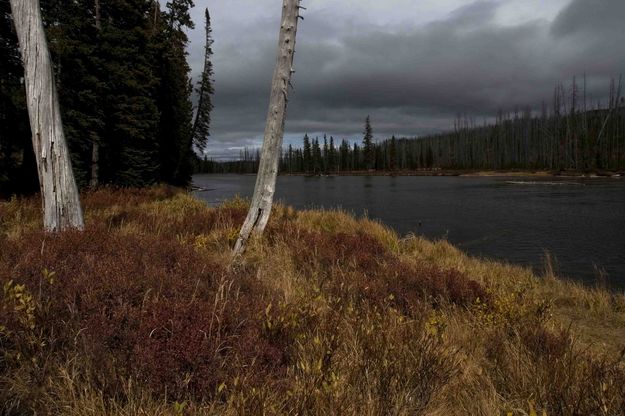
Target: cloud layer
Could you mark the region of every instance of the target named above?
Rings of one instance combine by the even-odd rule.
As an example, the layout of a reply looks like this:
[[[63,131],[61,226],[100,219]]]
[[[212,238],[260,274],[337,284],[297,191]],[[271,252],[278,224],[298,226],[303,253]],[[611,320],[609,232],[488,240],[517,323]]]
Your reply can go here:
[[[318,134],[325,132],[339,138],[359,138],[365,116],[371,115],[376,137],[380,139],[392,134],[413,136],[449,129],[457,113],[465,113],[477,118],[490,117],[500,108],[509,110],[528,105],[538,107],[542,100],[548,100],[554,83],[587,73],[589,96],[597,99],[605,95],[609,79],[625,71],[625,3],[621,0],[550,0],[547,7],[542,0],[495,0],[491,1],[433,0],[397,0],[385,2],[374,0],[306,0],[305,21],[301,23],[297,46],[295,84],[288,115],[286,141],[299,145],[303,133]],[[281,0],[211,0],[210,5],[214,29],[215,104],[208,157],[221,158],[237,157],[240,146],[260,146],[274,61]],[[194,13],[197,29],[191,33],[190,57],[195,74],[201,70],[203,29],[201,17],[207,2],[198,0]]]

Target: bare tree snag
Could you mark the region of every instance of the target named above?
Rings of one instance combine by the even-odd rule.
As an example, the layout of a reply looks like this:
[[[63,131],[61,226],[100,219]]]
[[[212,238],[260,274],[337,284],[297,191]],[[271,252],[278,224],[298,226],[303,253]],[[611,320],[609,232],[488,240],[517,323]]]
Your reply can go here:
[[[273,76],[270,100],[258,174],[250,209],[241,230],[233,252],[235,257],[243,253],[246,244],[252,233],[261,234],[266,226],[271,212],[275,189],[279,161],[282,145],[290,81],[293,70],[296,36],[300,6],[300,0],[283,0],[281,24],[279,37],[277,61]]]
[[[32,138],[38,169],[44,217],[44,228],[49,231],[58,231],[70,228],[82,229],[84,225],[78,191],[71,166],[68,147],[65,140],[53,70],[42,21],[39,0],[10,0],[11,8],[18,39],[25,72],[25,81],[27,102]]]

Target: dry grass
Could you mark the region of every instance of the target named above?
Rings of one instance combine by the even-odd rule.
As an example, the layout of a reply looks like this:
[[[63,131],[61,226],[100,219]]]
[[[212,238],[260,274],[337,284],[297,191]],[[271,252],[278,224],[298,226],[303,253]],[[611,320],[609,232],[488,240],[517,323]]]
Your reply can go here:
[[[257,414],[340,415],[467,415],[531,414],[530,408],[552,415],[625,415],[625,297],[599,288],[588,288],[555,278],[548,268],[545,278],[538,278],[528,269],[471,258],[445,242],[432,242],[412,236],[402,239],[383,225],[335,211],[296,211],[288,207],[276,207],[264,238],[253,240],[241,263],[229,268],[229,251],[247,211],[246,201],[236,200],[212,209],[182,192],[163,187],[144,190],[103,189],[83,195],[88,229],[52,236],[41,233],[37,199],[19,199],[0,203],[0,414],[4,415],[43,414],[66,415],[253,415]]]

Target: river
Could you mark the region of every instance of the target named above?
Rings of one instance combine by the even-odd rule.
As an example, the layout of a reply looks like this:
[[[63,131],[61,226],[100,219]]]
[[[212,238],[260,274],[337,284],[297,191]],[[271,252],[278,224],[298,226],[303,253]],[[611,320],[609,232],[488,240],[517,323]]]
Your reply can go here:
[[[603,274],[609,286],[617,290],[625,289],[625,178],[596,178],[474,177],[348,176],[307,177],[303,176],[280,176],[277,185],[277,199],[296,208],[340,208],[359,216],[366,215],[370,218],[379,220],[403,235],[413,233],[432,239],[446,239],[469,254],[533,267],[539,273],[543,270],[544,254],[547,249],[555,259],[559,275],[594,285]],[[235,196],[250,197],[253,191],[255,175],[196,175],[193,179],[194,185],[204,190],[194,193],[212,206]]]

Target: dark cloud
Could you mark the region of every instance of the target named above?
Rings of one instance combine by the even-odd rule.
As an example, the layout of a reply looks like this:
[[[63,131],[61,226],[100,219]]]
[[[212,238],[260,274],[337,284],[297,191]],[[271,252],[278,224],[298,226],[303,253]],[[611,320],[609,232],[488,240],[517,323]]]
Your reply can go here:
[[[552,29],[553,35],[562,36],[582,34],[598,40],[606,40],[606,34],[616,36],[620,36],[622,41],[625,31],[625,27],[624,23],[625,15],[625,1],[621,0],[573,0],[571,4],[560,13],[554,22]]]
[[[296,60],[295,88],[290,105],[287,126],[287,142],[291,142],[304,133],[320,134],[326,132],[338,138],[359,138],[365,116],[371,115],[377,139],[393,134],[413,136],[444,130],[452,126],[454,117],[460,112],[479,118],[493,116],[499,108],[510,110],[528,105],[539,106],[542,100],[549,99],[554,83],[588,73],[589,96],[597,97],[605,92],[609,78],[625,71],[624,33],[625,0],[575,0],[563,9],[553,21],[536,14],[537,19],[513,25],[499,23],[497,14],[505,0],[474,2],[457,9],[442,19],[422,25],[403,24],[392,27],[333,19],[331,7],[307,14],[299,32]],[[217,51],[215,56],[216,84],[215,108],[210,154],[217,157],[238,156],[238,147],[260,145],[275,55],[278,17],[269,13],[256,19],[249,20],[243,34],[232,32],[232,37],[215,38]],[[195,50],[202,47],[194,44],[190,55],[197,61]]]

